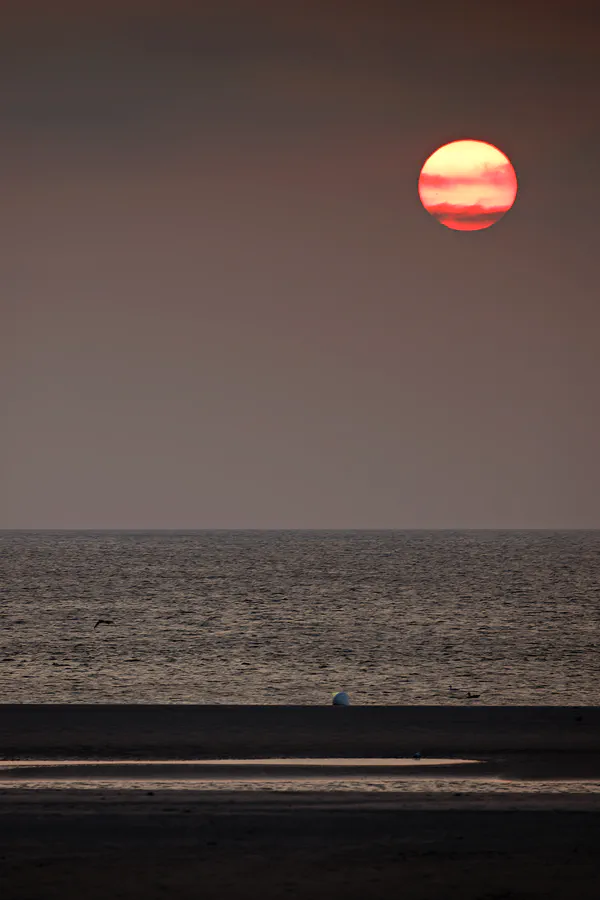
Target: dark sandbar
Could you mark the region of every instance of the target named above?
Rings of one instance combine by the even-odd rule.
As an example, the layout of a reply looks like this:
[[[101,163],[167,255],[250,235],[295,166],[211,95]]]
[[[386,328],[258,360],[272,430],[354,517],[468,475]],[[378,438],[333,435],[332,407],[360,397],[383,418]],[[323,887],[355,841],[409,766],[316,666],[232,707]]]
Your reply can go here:
[[[0,757],[79,758],[195,759],[273,757],[410,757],[417,751],[428,757],[458,756],[470,759],[505,753],[600,753],[600,707],[424,707],[420,706],[306,707],[165,705],[1,705],[0,710]]]

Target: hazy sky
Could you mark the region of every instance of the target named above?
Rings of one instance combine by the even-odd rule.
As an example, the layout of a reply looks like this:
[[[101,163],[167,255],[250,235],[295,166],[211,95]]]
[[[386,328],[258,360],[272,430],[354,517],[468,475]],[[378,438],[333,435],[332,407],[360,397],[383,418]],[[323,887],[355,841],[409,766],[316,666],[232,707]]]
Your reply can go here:
[[[596,2],[474,4],[385,2],[213,3],[46,3],[21,0],[0,5],[1,356],[0,527],[600,527],[600,190],[599,161],[600,13]],[[458,137],[491,141],[511,158],[521,186],[514,208],[493,228],[472,234],[448,231],[423,210],[416,190],[420,167],[436,147]]]

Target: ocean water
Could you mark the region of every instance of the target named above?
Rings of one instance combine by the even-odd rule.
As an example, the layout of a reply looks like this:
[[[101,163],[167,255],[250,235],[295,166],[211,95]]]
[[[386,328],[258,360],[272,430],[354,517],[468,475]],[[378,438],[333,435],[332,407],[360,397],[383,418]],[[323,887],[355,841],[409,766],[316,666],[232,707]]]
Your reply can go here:
[[[338,792],[446,795],[475,798],[480,797],[487,804],[490,794],[549,795],[562,795],[596,798],[600,791],[600,781],[503,781],[499,779],[422,779],[414,778],[399,780],[379,778],[363,778],[343,779],[319,778],[307,779],[235,780],[197,781],[192,779],[176,780],[137,779],[129,777],[106,780],[97,778],[41,779],[27,778],[4,781],[0,778],[0,800],[10,796],[11,791],[26,790],[50,791],[55,790],[127,791],[132,790],[149,791],[240,792],[278,792],[325,793]]]
[[[0,532],[0,702],[330,704],[333,691],[346,690],[357,704],[600,704],[600,532],[423,532],[200,532]],[[98,619],[109,619],[115,624],[94,626]]]

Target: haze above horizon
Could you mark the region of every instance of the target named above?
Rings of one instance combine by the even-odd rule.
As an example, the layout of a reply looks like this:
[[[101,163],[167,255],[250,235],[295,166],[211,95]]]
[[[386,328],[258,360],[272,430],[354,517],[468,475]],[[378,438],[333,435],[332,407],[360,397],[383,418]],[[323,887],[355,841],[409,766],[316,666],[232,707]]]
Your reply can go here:
[[[599,528],[600,432],[597,398],[600,370],[598,119],[593,113],[600,84],[600,50],[594,3],[556,10],[525,0],[517,28],[510,12],[475,5],[460,23],[448,5],[341,4],[332,0],[295,5],[227,0],[211,11],[175,0],[168,7],[132,1],[80,4],[5,3],[0,12],[0,165],[2,234],[0,313],[0,528],[274,528],[409,529],[422,528]],[[519,179],[519,196],[509,215],[481,233],[458,233],[439,226],[421,207],[416,184],[422,164],[437,146],[464,137],[491,142],[509,156]]]

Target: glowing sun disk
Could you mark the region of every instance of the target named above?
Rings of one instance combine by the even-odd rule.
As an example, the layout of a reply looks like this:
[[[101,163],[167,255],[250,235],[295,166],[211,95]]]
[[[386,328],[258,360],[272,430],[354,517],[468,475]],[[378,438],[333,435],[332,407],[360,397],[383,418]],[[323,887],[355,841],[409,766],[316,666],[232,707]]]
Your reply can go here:
[[[442,146],[427,159],[421,170],[418,187],[420,199],[425,209],[442,224],[455,230],[481,230],[494,224],[513,206],[517,191],[517,179],[514,169],[507,156],[496,147],[483,141],[471,140],[460,140]]]

